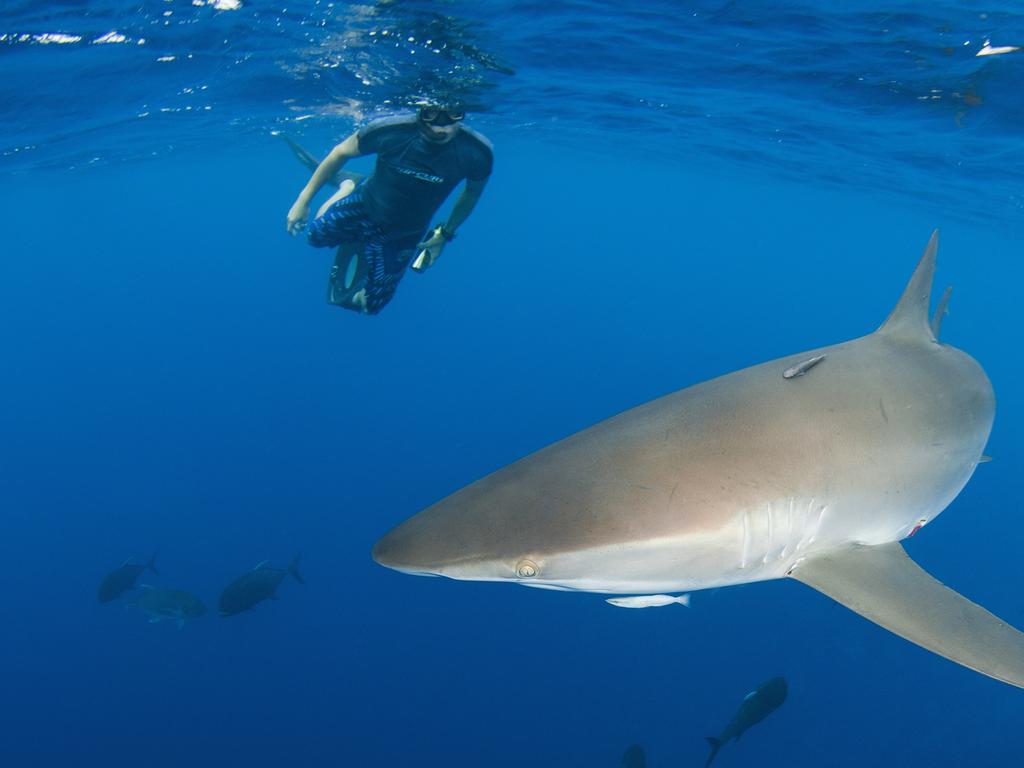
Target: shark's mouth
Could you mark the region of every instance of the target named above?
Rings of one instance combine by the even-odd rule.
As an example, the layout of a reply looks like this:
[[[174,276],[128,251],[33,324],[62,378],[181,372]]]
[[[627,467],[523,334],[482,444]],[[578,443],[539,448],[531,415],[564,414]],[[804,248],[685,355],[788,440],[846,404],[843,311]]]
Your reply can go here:
[[[418,570],[411,568],[405,568],[393,566],[386,566],[390,569],[408,575],[427,577],[437,577],[442,575],[431,571]]]

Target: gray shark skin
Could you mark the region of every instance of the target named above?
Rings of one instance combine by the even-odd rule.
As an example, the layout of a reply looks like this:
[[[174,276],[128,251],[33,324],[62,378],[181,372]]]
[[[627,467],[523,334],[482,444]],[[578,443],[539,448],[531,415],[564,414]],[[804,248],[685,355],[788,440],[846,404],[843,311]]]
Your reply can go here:
[[[777,359],[690,387],[632,409],[553,444],[467,486],[397,526],[374,545],[373,556],[380,564],[404,572],[480,581],[509,581],[542,588],[625,594],[675,593],[787,577],[802,581],[893,632],[968,667],[1018,686],[1024,686],[1024,635],[930,577],[908,558],[899,542],[935,519],[955,499],[978,465],[994,419],[994,394],[983,369],[968,355],[936,340],[941,317],[928,318],[937,243],[936,231],[895,309],[877,331],[858,339]]]
[[[705,768],[711,765],[721,747],[730,740],[738,740],[746,730],[763,720],[783,704],[788,694],[788,685],[783,677],[775,677],[759,686],[745,696],[732,719],[718,737],[706,737],[711,749]]]

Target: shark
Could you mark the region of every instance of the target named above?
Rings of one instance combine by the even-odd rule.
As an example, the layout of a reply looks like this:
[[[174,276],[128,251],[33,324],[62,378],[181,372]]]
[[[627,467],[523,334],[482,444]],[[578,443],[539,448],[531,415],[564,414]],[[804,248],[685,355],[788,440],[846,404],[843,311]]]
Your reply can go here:
[[[929,318],[938,240],[935,231],[894,309],[876,331],[860,338],[783,357],[693,385],[618,414],[529,455],[462,488],[396,526],[376,542],[371,554],[379,564],[406,573],[476,581],[512,582],[547,589],[631,595],[684,592],[783,578],[801,582],[909,641],[992,678],[1024,688],[1024,634],[933,578],[909,557],[901,542],[929,525],[951,504],[980,464],[996,411],[993,389],[982,367],[970,355],[938,340],[949,291]]]

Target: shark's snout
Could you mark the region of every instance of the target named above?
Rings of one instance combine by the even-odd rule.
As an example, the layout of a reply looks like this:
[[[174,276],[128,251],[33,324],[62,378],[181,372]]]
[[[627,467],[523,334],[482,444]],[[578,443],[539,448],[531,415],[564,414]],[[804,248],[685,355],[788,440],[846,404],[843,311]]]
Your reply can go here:
[[[431,530],[420,525],[418,519],[414,517],[388,532],[372,546],[372,557],[378,564],[404,573],[416,575],[441,575],[451,560],[457,556],[452,550],[451,543]]]
[[[487,534],[487,529],[479,525],[476,517],[463,515],[461,507],[449,508],[435,507],[410,518],[387,533],[377,541],[372,550],[372,557],[378,564],[404,573],[416,575],[442,576],[460,580],[497,580],[515,578],[515,574],[507,565],[510,555],[500,550]]]
[[[415,548],[411,543],[408,536],[403,536],[399,526],[386,534],[376,542],[372,550],[372,557],[380,565],[406,573],[419,573],[424,571],[423,563],[415,563]]]

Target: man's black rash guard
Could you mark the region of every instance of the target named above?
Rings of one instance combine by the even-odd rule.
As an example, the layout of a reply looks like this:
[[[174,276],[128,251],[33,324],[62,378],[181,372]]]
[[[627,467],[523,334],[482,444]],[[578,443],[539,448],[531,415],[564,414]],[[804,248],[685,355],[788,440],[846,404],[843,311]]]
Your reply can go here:
[[[367,212],[371,219],[389,231],[426,229],[437,210],[455,187],[464,179],[482,181],[490,175],[493,164],[493,152],[490,142],[480,134],[460,124],[454,137],[444,144],[432,143],[423,136],[416,116],[378,119],[358,130],[359,151],[364,154],[376,153],[377,158],[373,175],[364,182],[362,192]]]

